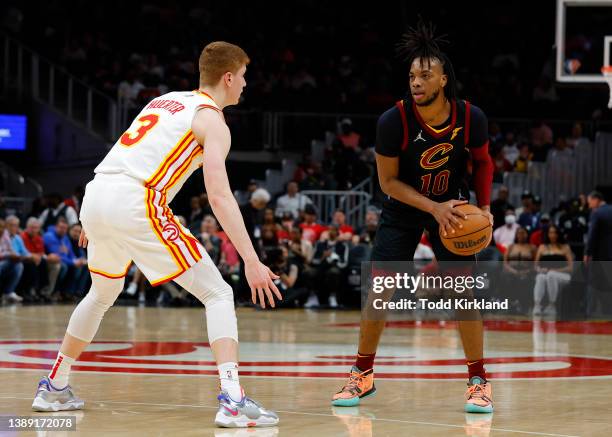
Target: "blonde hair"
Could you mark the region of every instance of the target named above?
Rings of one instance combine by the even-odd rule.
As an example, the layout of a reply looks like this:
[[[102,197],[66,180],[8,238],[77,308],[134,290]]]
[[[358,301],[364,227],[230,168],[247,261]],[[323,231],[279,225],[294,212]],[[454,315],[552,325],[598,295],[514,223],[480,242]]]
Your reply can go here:
[[[226,72],[236,73],[242,66],[250,64],[250,59],[244,50],[238,46],[224,41],[216,41],[207,45],[203,50],[199,59],[200,85],[216,85],[217,83]]]

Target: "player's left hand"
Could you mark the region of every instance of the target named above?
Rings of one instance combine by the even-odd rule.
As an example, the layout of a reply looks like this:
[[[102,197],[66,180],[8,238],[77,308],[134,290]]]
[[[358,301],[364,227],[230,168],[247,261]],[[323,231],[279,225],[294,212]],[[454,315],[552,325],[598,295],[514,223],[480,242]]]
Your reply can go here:
[[[483,207],[485,208],[481,208],[482,210],[487,216],[491,225],[492,227],[494,223],[494,218],[490,211],[488,207]]]
[[[85,230],[82,227],[78,243],[79,247],[86,248],[88,244],[88,240],[86,236]]]

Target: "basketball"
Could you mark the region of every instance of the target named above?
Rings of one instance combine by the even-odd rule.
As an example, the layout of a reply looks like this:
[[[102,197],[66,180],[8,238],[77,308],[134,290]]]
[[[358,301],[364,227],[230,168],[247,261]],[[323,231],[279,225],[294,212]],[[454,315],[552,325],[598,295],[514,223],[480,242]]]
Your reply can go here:
[[[486,214],[479,208],[473,205],[465,204],[454,207],[464,212],[468,219],[462,221],[463,228],[456,229],[455,233],[449,234],[445,237],[440,231],[440,237],[445,247],[452,253],[463,256],[470,256],[476,254],[488,246],[492,238],[492,227]]]

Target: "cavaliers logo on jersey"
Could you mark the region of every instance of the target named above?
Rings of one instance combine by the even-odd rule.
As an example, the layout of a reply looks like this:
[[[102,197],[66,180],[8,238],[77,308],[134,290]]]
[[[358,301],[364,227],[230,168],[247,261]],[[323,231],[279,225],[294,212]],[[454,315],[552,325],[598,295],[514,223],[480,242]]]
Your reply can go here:
[[[430,170],[435,169],[443,165],[448,161],[450,157],[449,152],[453,150],[453,145],[449,143],[441,143],[429,148],[421,154],[420,161],[420,165],[423,169]]]

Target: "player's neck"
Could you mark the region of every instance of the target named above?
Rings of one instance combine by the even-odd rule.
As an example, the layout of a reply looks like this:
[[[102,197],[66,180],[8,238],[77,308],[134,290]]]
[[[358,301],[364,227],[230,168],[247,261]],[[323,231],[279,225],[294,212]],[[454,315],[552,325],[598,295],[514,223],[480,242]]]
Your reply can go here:
[[[416,105],[416,108],[424,122],[431,126],[437,126],[445,122],[451,114],[451,104],[444,96],[440,95],[436,100],[429,105],[423,106]]]
[[[226,92],[218,87],[202,86],[200,84],[199,91],[203,92],[209,95],[213,99],[217,106],[222,110],[227,106],[228,106],[225,102],[226,96]]]

